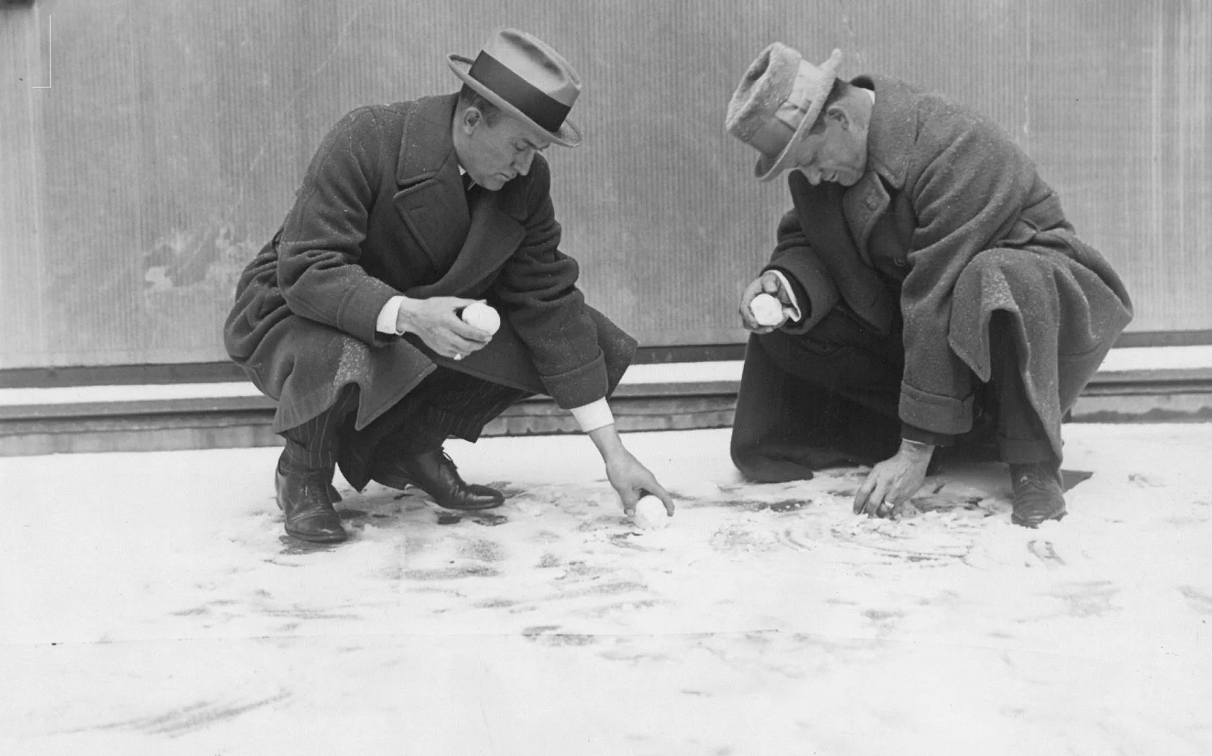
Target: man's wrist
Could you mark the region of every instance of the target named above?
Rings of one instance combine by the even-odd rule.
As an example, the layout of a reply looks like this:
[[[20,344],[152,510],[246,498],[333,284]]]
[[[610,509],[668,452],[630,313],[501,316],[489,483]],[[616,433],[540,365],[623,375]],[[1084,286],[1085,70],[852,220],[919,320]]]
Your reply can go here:
[[[414,319],[415,307],[419,300],[400,295],[395,326],[396,333],[402,335],[412,330]]]
[[[906,438],[902,438],[900,446],[899,453],[914,458],[929,458],[934,453],[935,445],[924,442]]]
[[[623,451],[621,439],[614,424],[610,424],[593,430],[587,433],[599,451],[604,460],[608,461]]]
[[[787,277],[783,272],[776,269],[772,269],[767,272],[772,274],[778,279],[781,291],[785,293],[787,300],[784,310],[791,322],[799,322],[803,317],[794,288],[790,283]]]

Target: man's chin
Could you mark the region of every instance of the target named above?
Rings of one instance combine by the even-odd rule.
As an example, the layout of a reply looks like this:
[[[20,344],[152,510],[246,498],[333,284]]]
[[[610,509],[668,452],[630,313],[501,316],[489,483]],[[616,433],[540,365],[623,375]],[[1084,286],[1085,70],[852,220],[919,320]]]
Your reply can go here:
[[[499,191],[509,180],[500,175],[493,175],[485,180],[482,185],[486,189],[490,191]]]

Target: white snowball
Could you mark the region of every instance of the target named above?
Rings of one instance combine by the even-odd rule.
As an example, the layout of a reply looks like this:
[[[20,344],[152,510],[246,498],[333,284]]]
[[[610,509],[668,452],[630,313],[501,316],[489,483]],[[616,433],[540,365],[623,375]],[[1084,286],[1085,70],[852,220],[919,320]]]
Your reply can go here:
[[[767,293],[760,293],[751,300],[750,310],[758,324],[764,326],[778,326],[784,321],[783,306],[777,298]]]
[[[463,309],[462,318],[467,324],[492,334],[496,333],[500,326],[500,316],[494,308],[482,302],[476,302]]]
[[[653,495],[646,495],[637,502],[633,518],[634,522],[642,529],[646,530],[666,528],[670,519],[666,511],[664,503],[657,497]]]

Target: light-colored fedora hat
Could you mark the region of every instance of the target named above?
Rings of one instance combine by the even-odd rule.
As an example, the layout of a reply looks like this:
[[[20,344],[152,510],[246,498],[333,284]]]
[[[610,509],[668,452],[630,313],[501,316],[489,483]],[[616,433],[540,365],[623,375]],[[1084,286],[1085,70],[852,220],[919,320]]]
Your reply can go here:
[[[746,71],[728,106],[725,126],[728,133],[757,150],[761,155],[755,167],[755,176],[762,181],[769,181],[787,167],[795,147],[813,126],[837,77],[836,71],[841,61],[841,51],[835,49],[829,59],[819,67],[806,62],[799,52],[777,41],[767,47]]]
[[[581,132],[566,118],[581,91],[580,79],[569,63],[551,47],[530,34],[512,29],[503,29],[496,32],[484,46],[474,61],[455,54],[448,55],[448,64],[458,78],[507,114],[543,133],[554,143],[567,147],[577,147],[581,141]]]

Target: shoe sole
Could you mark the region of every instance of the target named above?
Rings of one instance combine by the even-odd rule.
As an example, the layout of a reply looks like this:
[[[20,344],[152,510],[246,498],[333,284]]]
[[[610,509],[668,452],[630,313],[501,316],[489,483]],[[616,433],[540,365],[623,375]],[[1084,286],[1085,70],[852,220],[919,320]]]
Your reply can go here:
[[[348,534],[325,536],[316,536],[301,534],[284,527],[285,532],[290,536],[297,539],[311,543],[339,543],[348,540]]]
[[[1013,524],[1029,528],[1036,528],[1044,522],[1051,521],[1061,521],[1066,515],[1068,511],[1062,511],[1055,515],[1041,519],[1037,523],[1021,518],[1016,514],[1012,514],[1011,520]]]
[[[427,496],[439,507],[456,511],[481,511],[500,507],[505,503],[503,499],[498,502],[481,506],[454,506],[441,503],[430,493],[411,481],[385,475],[372,477],[371,479],[385,486],[399,490],[411,488],[421,492]]]
[[[440,503],[435,500],[434,503],[443,508],[456,511],[482,511],[501,507],[505,502],[501,502],[483,506],[453,506]]]

